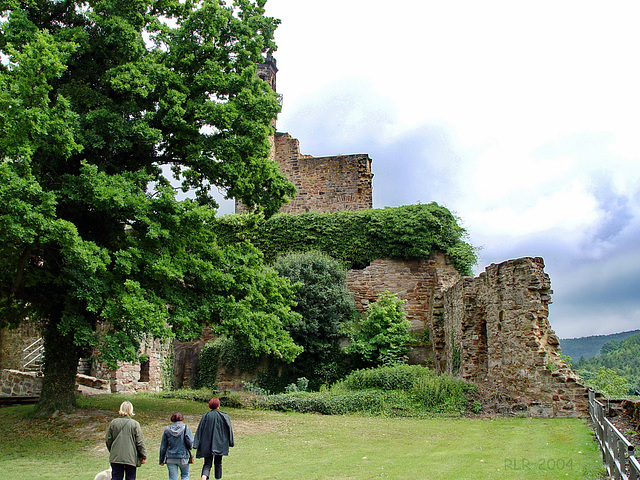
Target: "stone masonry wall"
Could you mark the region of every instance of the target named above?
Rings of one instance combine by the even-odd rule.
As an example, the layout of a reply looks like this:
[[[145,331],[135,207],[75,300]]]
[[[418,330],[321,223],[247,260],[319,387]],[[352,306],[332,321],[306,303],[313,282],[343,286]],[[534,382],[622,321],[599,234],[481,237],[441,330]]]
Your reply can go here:
[[[367,267],[361,270],[350,270],[347,277],[347,284],[354,296],[357,308],[361,311],[365,311],[367,306],[376,300],[378,296],[386,291],[405,301],[404,307],[407,312],[407,318],[411,324],[411,331],[420,339],[428,325],[429,313],[433,308],[433,292],[442,281],[449,282],[453,279],[457,280],[459,276],[455,268],[441,252],[427,258],[408,260],[386,259],[375,260]],[[410,353],[410,362],[415,363],[422,363],[428,358],[433,361],[432,352],[417,347]]]
[[[444,254],[439,253],[426,258],[408,260],[388,259],[373,260],[366,268],[359,270],[349,270],[347,278],[347,285],[353,294],[357,308],[361,311],[365,311],[367,306],[376,300],[378,296],[386,291],[405,301],[404,307],[407,312],[407,318],[411,323],[411,328],[414,332],[424,330],[427,320],[427,313],[430,309],[431,294],[441,270],[446,270],[458,277],[455,267],[447,260]]]
[[[170,347],[168,343],[160,340],[153,340],[149,339],[146,343],[142,345],[140,355],[148,355],[148,361],[135,364],[122,362],[118,362],[118,369],[114,371],[108,371],[110,383],[110,388],[112,393],[134,393],[142,391],[157,392],[161,391],[163,386],[162,381],[162,368],[165,356],[168,354]]]
[[[549,276],[544,272],[543,259],[528,257],[491,265],[477,278],[463,278],[444,293],[443,328],[446,346],[444,362],[449,373],[455,373],[458,368],[461,377],[476,382],[489,382],[517,402],[525,406],[532,416],[583,416],[586,411],[586,388],[578,383],[578,377],[560,357],[559,342],[548,321],[548,308],[551,293]]]
[[[281,208],[280,213],[328,212],[347,211],[360,211],[372,208],[372,185],[371,160],[367,154],[320,157],[316,157],[300,154],[299,142],[286,133],[276,133],[273,142],[273,158],[280,164],[280,169],[296,187],[297,191],[295,198]],[[248,210],[237,200],[236,205],[236,213],[243,213]]]
[[[9,369],[4,369],[0,371],[0,396],[4,395],[21,396],[39,396],[41,391],[42,383],[42,378],[31,372],[25,372]]]
[[[22,370],[23,364],[23,350],[41,337],[40,336],[38,329],[35,325],[26,322],[14,329],[5,328],[0,330],[0,369],[5,369]]]

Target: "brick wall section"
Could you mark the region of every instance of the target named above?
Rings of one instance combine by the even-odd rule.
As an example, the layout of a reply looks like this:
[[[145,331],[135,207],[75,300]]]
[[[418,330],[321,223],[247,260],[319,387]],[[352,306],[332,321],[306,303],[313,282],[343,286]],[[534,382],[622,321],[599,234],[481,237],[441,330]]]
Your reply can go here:
[[[386,291],[405,301],[404,307],[407,312],[407,318],[411,323],[413,331],[422,331],[427,325],[427,313],[430,309],[430,304],[433,290],[440,276],[446,272],[458,278],[455,268],[448,262],[444,254],[436,254],[426,258],[407,260],[388,259],[373,260],[367,268],[356,270],[349,270],[347,278],[347,284],[354,296],[357,308],[361,311],[365,311],[367,306],[376,300],[378,296]]]
[[[444,331],[446,371],[452,372],[454,353],[458,349],[460,356],[460,376],[475,382],[488,381],[526,407],[532,416],[583,416],[586,412],[586,388],[578,383],[578,377],[560,357],[559,342],[548,321],[548,308],[551,293],[549,276],[544,272],[544,264],[541,258],[528,257],[490,265],[478,278],[464,278],[444,293]]]
[[[280,213],[330,212],[345,211],[360,211],[372,208],[372,185],[371,160],[367,154],[360,154],[336,156],[316,157],[300,154],[299,141],[286,133],[276,133],[273,142],[273,158],[279,163],[281,172],[296,186],[297,195],[281,208]],[[236,200],[236,213],[245,213],[248,209]]]

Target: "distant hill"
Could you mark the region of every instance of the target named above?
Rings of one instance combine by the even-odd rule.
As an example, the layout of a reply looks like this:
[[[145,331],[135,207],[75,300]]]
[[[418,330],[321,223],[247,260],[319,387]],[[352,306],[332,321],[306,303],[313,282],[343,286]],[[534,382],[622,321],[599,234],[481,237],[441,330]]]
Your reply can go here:
[[[610,340],[601,347],[600,354],[589,359],[583,359],[573,363],[573,367],[579,374],[582,379],[587,381],[594,378],[599,370],[603,367],[614,371],[617,375],[621,376],[627,380],[632,390],[640,392],[640,332],[621,340]]]
[[[576,338],[560,339],[562,355],[568,355],[574,363],[579,361],[581,357],[585,359],[588,359],[597,355],[604,344],[612,340],[620,341],[640,332],[640,330],[634,330],[613,334],[582,337]]]

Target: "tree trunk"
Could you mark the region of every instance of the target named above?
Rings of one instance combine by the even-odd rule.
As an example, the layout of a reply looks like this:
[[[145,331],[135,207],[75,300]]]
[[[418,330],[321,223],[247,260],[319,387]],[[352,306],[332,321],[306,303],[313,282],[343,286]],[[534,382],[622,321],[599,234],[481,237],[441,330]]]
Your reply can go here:
[[[44,356],[43,381],[40,399],[35,408],[37,414],[43,416],[59,411],[72,410],[76,405],[76,376],[79,357],[79,351],[71,336],[60,334],[57,321],[50,319],[47,324],[43,333],[44,347],[45,351]]]

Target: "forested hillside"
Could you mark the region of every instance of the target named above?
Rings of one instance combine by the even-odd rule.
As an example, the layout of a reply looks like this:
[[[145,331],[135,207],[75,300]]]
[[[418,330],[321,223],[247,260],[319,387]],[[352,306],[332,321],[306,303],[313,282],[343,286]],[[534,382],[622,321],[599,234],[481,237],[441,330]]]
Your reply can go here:
[[[581,358],[588,359],[599,354],[602,346],[606,343],[613,340],[619,341],[629,337],[640,332],[640,329],[608,335],[600,335],[575,338],[561,339],[560,342],[563,355],[571,357],[574,363],[579,361]]]
[[[604,344],[601,348],[601,353],[588,359],[584,359],[573,363],[573,368],[585,379],[595,376],[602,367],[612,370],[617,374],[623,377],[629,382],[629,386],[632,391],[640,391],[640,333],[635,334],[622,340],[612,340]]]

